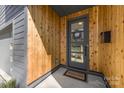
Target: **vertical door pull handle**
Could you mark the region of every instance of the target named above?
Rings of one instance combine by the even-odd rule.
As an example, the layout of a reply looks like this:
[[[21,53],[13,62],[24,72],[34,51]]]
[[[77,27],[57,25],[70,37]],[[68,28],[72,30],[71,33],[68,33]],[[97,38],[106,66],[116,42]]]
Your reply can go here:
[[[85,56],[87,56],[87,46],[85,46],[85,50],[84,53],[85,51]]]

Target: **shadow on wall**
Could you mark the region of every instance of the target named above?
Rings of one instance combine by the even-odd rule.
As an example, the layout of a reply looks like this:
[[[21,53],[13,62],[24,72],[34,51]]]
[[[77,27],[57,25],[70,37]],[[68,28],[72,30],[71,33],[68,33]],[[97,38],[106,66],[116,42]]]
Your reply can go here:
[[[11,38],[12,36],[12,24],[10,24],[10,25],[1,30],[0,31],[0,40],[7,39],[7,38]]]
[[[29,6],[29,12],[28,14],[29,18],[29,22],[28,40],[28,59],[30,64],[28,66],[28,83],[32,82],[32,81],[37,79],[39,77],[43,75],[59,64],[59,30],[59,16],[48,6]]]

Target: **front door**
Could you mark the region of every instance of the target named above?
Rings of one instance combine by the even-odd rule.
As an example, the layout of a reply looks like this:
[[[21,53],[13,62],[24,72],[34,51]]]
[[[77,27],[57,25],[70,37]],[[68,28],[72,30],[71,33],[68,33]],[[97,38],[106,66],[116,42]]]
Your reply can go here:
[[[69,66],[81,69],[85,69],[85,71],[88,67],[88,18],[89,17],[86,16],[82,17],[69,21],[69,25],[68,38],[68,43],[67,41],[68,45],[68,64]]]

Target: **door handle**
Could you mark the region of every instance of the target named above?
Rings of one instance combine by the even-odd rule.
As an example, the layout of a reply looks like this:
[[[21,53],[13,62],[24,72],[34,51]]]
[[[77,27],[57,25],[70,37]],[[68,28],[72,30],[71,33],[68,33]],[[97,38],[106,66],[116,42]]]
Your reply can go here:
[[[85,56],[87,56],[87,46],[85,46],[85,50],[84,53],[85,51]]]

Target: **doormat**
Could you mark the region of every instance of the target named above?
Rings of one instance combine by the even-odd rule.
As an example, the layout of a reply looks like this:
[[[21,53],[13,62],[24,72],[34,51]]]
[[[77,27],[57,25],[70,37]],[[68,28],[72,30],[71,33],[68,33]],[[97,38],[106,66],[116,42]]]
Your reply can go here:
[[[66,76],[77,79],[82,81],[86,81],[86,73],[81,72],[72,70],[68,70],[63,74]]]

